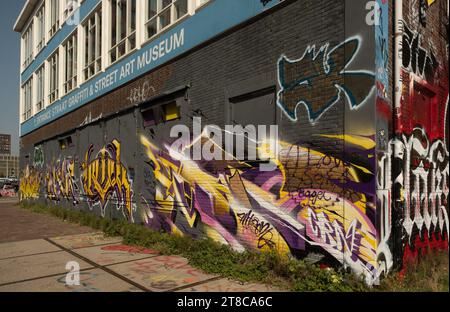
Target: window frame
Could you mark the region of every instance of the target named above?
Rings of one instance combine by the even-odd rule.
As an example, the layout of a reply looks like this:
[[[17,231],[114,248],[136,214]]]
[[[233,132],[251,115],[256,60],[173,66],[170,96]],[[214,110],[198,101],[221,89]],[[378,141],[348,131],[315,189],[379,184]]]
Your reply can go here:
[[[86,19],[82,25],[83,36],[84,42],[84,47],[82,63],[82,73],[83,81],[87,81],[102,71],[102,57],[103,59],[102,50],[102,42],[103,38],[102,33],[102,18],[103,20],[102,11],[103,13],[101,5]],[[92,55],[92,50],[91,46],[92,42],[94,45],[94,52]],[[93,18],[94,22],[91,23]]]
[[[37,26],[36,24],[37,30],[37,41],[36,48],[37,52],[40,52],[44,47],[46,43],[46,28],[45,21],[46,23],[45,12],[45,1],[37,11],[36,16]]]
[[[51,55],[48,60],[49,66],[49,86],[48,90],[49,90],[48,96],[49,100],[49,104],[51,104],[58,100],[59,96],[59,51],[57,51]]]
[[[138,17],[137,0],[110,0],[110,9],[109,15],[111,28],[109,33],[110,37],[110,46],[108,52],[108,58],[110,65],[115,63],[133,51],[137,48],[137,27]],[[125,32],[122,38],[122,16],[119,15],[124,11],[117,10],[122,2],[126,2],[125,23]],[[121,54],[122,45],[125,48]],[[133,6],[130,4],[134,4],[134,17],[133,14]]]
[[[23,43],[24,52],[23,65],[22,63],[23,68],[27,68],[32,62],[34,58],[34,35],[33,33],[34,29],[34,25],[33,21],[31,21],[24,32],[22,37]]]
[[[79,4],[77,0],[65,0],[63,14],[63,21],[66,21],[74,12],[77,8],[78,8]]]
[[[190,14],[189,10],[190,4],[192,0],[145,0],[144,21],[144,35],[145,41],[150,40],[166,30],[183,18]],[[175,8],[178,3],[183,1],[187,2],[186,3],[186,12],[176,18],[175,14],[176,12]],[[161,16],[168,12],[166,11],[170,11],[169,17],[170,15],[169,23],[162,27],[161,26]],[[149,17],[149,9],[151,1],[156,1],[157,6],[156,11],[153,16]],[[156,32],[150,35],[149,36],[148,28],[151,22],[156,22]],[[169,1],[171,2],[162,8],[162,3],[165,1]],[[210,0],[202,4],[202,6]],[[196,3],[196,9],[197,7],[197,1]]]
[[[75,89],[78,85],[78,41],[78,33],[76,32],[70,36],[68,40],[63,44],[64,60],[64,81],[63,86],[64,94],[67,94]],[[69,56],[71,57],[71,64],[69,64]],[[69,52],[73,53],[70,56],[69,53]],[[71,73],[71,75],[68,74]]]
[[[23,85],[22,87],[23,91],[23,105],[22,118],[23,122],[27,121],[28,120],[32,117],[33,113],[32,114],[33,100],[33,77],[30,77]]]
[[[36,70],[36,112],[39,112],[43,110],[45,106],[45,65],[42,65],[41,67]]]
[[[60,28],[60,9],[59,0],[50,0],[50,22],[49,37],[52,38]]]
[[[195,1],[195,10],[198,10],[208,4],[208,3],[212,1],[213,0],[192,0]]]

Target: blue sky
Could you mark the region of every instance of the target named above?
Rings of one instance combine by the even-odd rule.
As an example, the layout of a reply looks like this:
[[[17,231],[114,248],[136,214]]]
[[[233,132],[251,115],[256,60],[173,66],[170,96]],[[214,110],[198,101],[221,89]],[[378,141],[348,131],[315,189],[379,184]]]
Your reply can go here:
[[[20,12],[26,0],[5,0],[0,5],[0,36],[1,40],[0,53],[0,107],[0,133],[7,133],[12,135],[12,153],[17,156],[19,152],[19,144],[18,140],[19,130],[19,87],[20,81],[19,74],[20,52],[20,35],[12,30],[16,19]]]

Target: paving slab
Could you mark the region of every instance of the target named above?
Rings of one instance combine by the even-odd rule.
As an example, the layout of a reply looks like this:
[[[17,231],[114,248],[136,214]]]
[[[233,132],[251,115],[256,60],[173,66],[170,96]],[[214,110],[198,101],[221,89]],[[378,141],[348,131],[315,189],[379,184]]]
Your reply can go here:
[[[75,249],[95,246],[102,245],[117,243],[122,242],[122,237],[106,237],[103,233],[99,232],[94,232],[92,233],[87,233],[75,235],[72,235],[57,237],[50,238],[50,240],[65,248],[70,249]]]
[[[52,237],[57,237],[65,235],[70,235],[93,232],[93,229],[91,228],[69,223],[52,216],[32,212],[22,208],[17,203],[9,201],[0,201],[0,243],[38,239]]]
[[[104,245],[84,248],[74,249],[73,252],[94,262],[98,264],[103,266],[147,258],[158,255],[158,252],[150,249],[135,247],[119,244],[113,244],[109,245]]]
[[[30,240],[17,242],[3,243],[0,244],[0,259],[10,258],[15,257],[38,254],[59,251],[61,251],[61,249],[50,243],[42,239],[35,240]]]
[[[188,260],[182,257],[176,256],[157,256],[157,257],[114,265],[107,267],[115,272],[152,291],[158,292],[175,290],[175,289],[211,279],[217,276],[206,274],[188,265]]]
[[[179,292],[277,292],[281,290],[273,288],[266,285],[251,283],[242,283],[234,281],[227,279],[219,279],[200,284],[195,286],[179,290]]]
[[[50,275],[67,273],[66,264],[71,261],[75,261],[79,263],[81,269],[91,268],[92,266],[78,258],[64,251],[50,253],[12,258],[0,260],[0,284],[22,281],[29,279],[38,278]]]
[[[0,286],[0,292],[21,292],[25,291],[32,292],[141,292],[142,290],[100,269],[94,269],[80,272],[80,286],[70,286],[66,285],[66,276],[65,274],[57,276],[42,278],[29,281]]]

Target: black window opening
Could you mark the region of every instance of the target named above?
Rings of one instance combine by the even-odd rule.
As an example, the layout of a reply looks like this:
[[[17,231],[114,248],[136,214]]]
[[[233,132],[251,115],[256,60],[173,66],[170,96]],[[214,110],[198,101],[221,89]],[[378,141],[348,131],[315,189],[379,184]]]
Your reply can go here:
[[[168,95],[164,95],[156,99],[151,100],[141,105],[141,112],[143,120],[143,124],[144,128],[146,128],[173,121],[181,119],[181,107],[187,99],[186,86]]]
[[[233,131],[233,156],[239,160],[244,161],[250,164],[270,161],[270,159],[261,156],[257,149],[255,151],[255,145],[260,147],[258,144],[261,137],[260,130],[265,131],[266,138],[269,139],[271,135],[276,135],[271,130],[271,126],[276,126],[276,89],[274,86],[237,96],[229,99],[230,119],[230,126],[233,126],[235,130],[243,129],[243,134],[237,134]],[[237,144],[244,139],[243,153],[237,150]]]
[[[156,105],[150,108],[141,111],[143,119],[143,124],[145,128],[158,125],[159,124],[177,120],[181,119],[181,111],[179,106],[176,101],[171,101],[171,102],[163,104]]]
[[[59,144],[61,150],[64,150],[68,148],[73,146],[73,141],[71,136],[69,136],[58,140]]]

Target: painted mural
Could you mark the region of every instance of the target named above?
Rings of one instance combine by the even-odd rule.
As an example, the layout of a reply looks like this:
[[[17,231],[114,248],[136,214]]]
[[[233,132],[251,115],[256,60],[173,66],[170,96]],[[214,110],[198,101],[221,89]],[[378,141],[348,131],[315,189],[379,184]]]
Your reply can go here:
[[[238,251],[248,248],[264,251],[275,250],[284,254],[297,254],[310,246],[321,248],[339,262],[350,267],[370,281],[376,276],[376,230],[367,210],[374,208],[366,205],[366,195],[357,188],[353,190],[345,189],[346,184],[363,184],[361,175],[373,174],[374,168],[367,168],[297,145],[280,142],[280,157],[271,155],[278,169],[272,172],[263,172],[247,163],[235,159],[215,166],[208,162],[197,162],[183,157],[173,158],[169,147],[160,148],[144,136],[140,137],[148,158],[148,167],[157,182],[153,199],[142,199],[147,207],[143,212],[146,225],[156,229],[162,228],[177,235],[187,234],[199,237],[206,236],[231,246]],[[342,138],[355,143],[364,153],[374,147],[373,139],[361,137]],[[297,162],[295,169],[289,169],[291,162]],[[202,140],[206,141],[210,138],[203,136]]]

